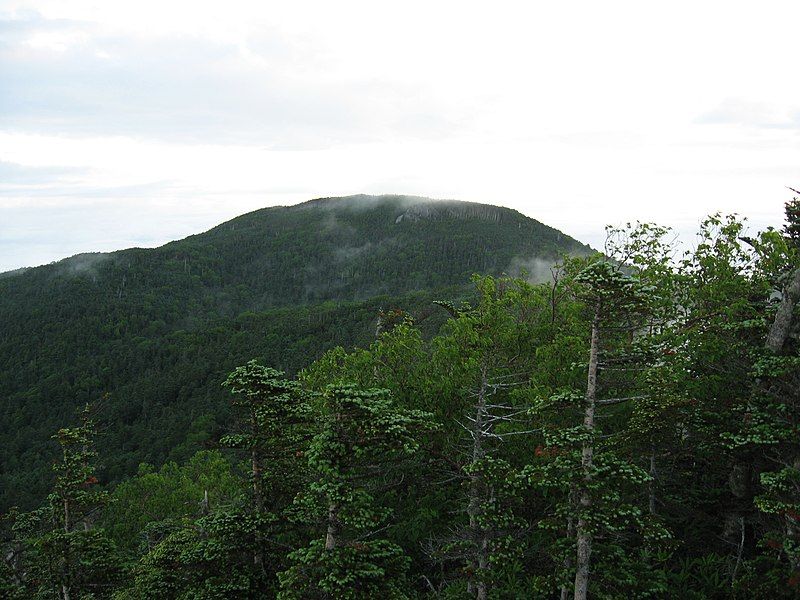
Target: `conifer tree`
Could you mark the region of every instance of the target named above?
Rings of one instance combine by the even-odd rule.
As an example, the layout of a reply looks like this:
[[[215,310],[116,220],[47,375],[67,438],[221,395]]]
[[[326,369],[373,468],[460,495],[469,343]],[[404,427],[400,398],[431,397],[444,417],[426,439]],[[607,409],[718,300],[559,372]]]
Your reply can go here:
[[[453,531],[436,553],[449,560],[463,563],[461,578],[466,582],[466,592],[479,600],[488,598],[502,573],[508,576],[521,555],[520,533],[527,527],[518,514],[524,481],[521,470],[498,451],[498,445],[514,436],[526,435],[527,408],[514,394],[527,380],[526,365],[532,351],[526,329],[529,324],[522,317],[530,307],[530,286],[521,281],[504,278],[474,278],[479,296],[476,306],[459,309],[443,304],[453,315],[446,328],[446,334],[437,337],[435,359],[439,366],[458,374],[460,402],[465,411],[457,421],[462,433],[448,453],[462,465],[454,476],[462,480],[465,494],[461,503],[465,521],[453,527]]]
[[[108,492],[99,489],[94,463],[97,454],[94,449],[96,426],[92,416],[92,408],[87,404],[80,413],[81,424],[77,427],[60,429],[53,437],[61,448],[61,458],[52,466],[57,478],[45,506],[35,513],[45,531],[29,539],[35,556],[30,565],[28,581],[41,591],[48,589],[62,600],[72,600],[84,597],[109,598],[121,573],[121,563],[117,551],[104,531],[94,526],[108,500]]]
[[[419,448],[418,434],[433,428],[430,414],[416,410],[403,410],[395,407],[387,390],[375,389],[361,390],[351,385],[330,386],[321,397],[320,431],[313,439],[307,453],[309,467],[313,475],[312,483],[296,499],[296,520],[316,524],[318,535],[307,547],[298,549],[290,555],[293,565],[281,575],[281,598],[405,598],[408,587],[405,577],[408,562],[401,548],[379,534],[389,516],[387,509],[379,504],[376,495],[381,489],[392,485],[404,460],[412,456]]]
[[[251,504],[253,513],[277,510],[291,502],[303,473],[303,462],[297,459],[309,439],[311,409],[297,383],[285,379],[284,373],[268,367],[261,366],[255,361],[250,361],[246,365],[236,368],[223,383],[234,395],[232,403],[239,413],[237,427],[240,431],[224,436],[220,441],[222,446],[246,451],[249,461],[249,475],[252,488]]]
[[[641,334],[652,291],[638,279],[623,273],[621,265],[605,260],[592,259],[567,281],[574,294],[585,304],[588,315],[589,342],[585,390],[564,390],[536,403],[532,409],[544,426],[544,447],[527,471],[532,483],[545,493],[559,498],[550,517],[539,522],[542,527],[567,534],[554,548],[563,558],[555,579],[560,582],[562,599],[569,596],[571,586],[575,600],[583,600],[590,595],[590,582],[594,579],[626,581],[634,590],[639,584],[631,574],[632,556],[640,545],[633,542],[632,532],[637,532],[640,540],[662,538],[668,534],[659,526],[654,525],[635,500],[650,478],[646,471],[614,450],[611,438],[599,427],[598,410],[629,403],[642,395],[635,377],[629,377],[628,372],[635,372],[642,359],[637,336]],[[596,580],[592,586],[592,596],[603,597],[603,584]],[[656,582],[642,582],[641,587],[651,592],[660,585]],[[578,426],[567,422],[563,415],[572,415],[583,422]],[[583,406],[579,415],[573,411],[579,402]],[[614,538],[628,538],[626,542],[613,542]],[[573,586],[567,582],[571,574]],[[600,565],[593,571],[592,564]]]
[[[696,247],[685,255],[678,266],[686,293],[681,302],[686,314],[676,328],[676,354],[683,373],[678,385],[692,406],[684,437],[692,447],[693,463],[702,466],[702,475],[685,482],[681,489],[692,490],[699,485],[701,494],[712,488],[721,492],[717,506],[704,519],[703,526],[715,533],[705,552],[717,551],[725,558],[727,584],[735,588],[744,564],[755,555],[760,519],[753,504],[762,465],[763,442],[769,442],[761,417],[767,413],[752,408],[764,402],[758,387],[753,386],[754,358],[765,351],[768,302],[773,290],[773,279],[783,244],[778,233],[768,231],[754,239],[745,236],[746,223],[734,215],[724,216],[715,213],[702,222]]]
[[[742,509],[739,516],[742,533],[750,533],[753,542],[760,541],[767,557],[774,558],[777,567],[772,573],[785,581],[789,589],[800,587],[800,443],[796,424],[800,421],[800,345],[797,341],[800,325],[796,309],[800,301],[800,243],[797,237],[800,226],[798,200],[786,203],[786,224],[783,237],[774,231],[763,232],[758,239],[748,241],[755,251],[753,277],[766,276],[772,285],[765,290],[776,299],[772,304],[764,303],[766,330],[761,347],[754,347],[751,352],[752,359],[750,392],[736,409],[742,416],[736,426],[722,434],[729,447],[738,456],[744,455],[748,460],[745,464],[753,480],[748,487],[748,498],[761,513],[759,518]],[[732,579],[735,586],[739,566],[754,550],[740,546]],[[744,585],[758,585],[757,577],[749,577],[753,582]],[[761,560],[760,571],[764,571],[766,562]]]
[[[277,573],[285,564],[285,558],[297,534],[292,531],[285,513],[300,485],[304,472],[302,459],[309,432],[310,408],[302,391],[296,383],[285,379],[283,373],[251,361],[232,372],[224,383],[234,394],[233,405],[238,414],[234,432],[221,438],[222,445],[245,453],[249,493],[244,502],[228,506],[214,506],[215,498],[198,498],[204,505],[204,515],[175,528],[144,557],[137,569],[134,585],[129,591],[130,597],[167,598],[191,596],[237,598],[248,598],[277,594]]]

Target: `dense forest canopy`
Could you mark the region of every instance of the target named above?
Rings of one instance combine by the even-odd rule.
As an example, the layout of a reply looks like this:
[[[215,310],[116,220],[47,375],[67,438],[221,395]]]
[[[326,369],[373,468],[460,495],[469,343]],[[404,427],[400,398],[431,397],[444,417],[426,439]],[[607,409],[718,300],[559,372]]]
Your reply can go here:
[[[133,249],[107,254],[86,254],[0,279],[0,511],[12,505],[32,507],[46,495],[49,465],[58,450],[48,437],[62,424],[70,421],[75,409],[104,395],[104,430],[97,443],[104,457],[101,470],[104,480],[117,481],[136,472],[139,463],[184,460],[220,434],[227,420],[227,402],[219,384],[231,369],[253,357],[293,374],[335,345],[365,344],[374,332],[376,315],[383,308],[398,307],[415,312],[431,333],[444,318],[431,309],[431,299],[462,297],[472,273],[497,274],[551,265],[561,253],[589,253],[589,248],[557,231],[510,209],[464,202],[446,202],[406,196],[359,196],[316,200],[291,207],[268,208],[238,217],[209,231],[156,249]]]
[[[177,416],[199,400],[191,391],[170,387],[156,403],[84,402],[96,399],[104,387],[88,380],[77,417],[65,400],[53,441],[59,452],[43,503],[5,513],[0,591],[11,598],[576,598],[792,598],[800,596],[800,277],[799,200],[787,202],[786,225],[749,236],[738,217],[713,215],[702,222],[696,243],[680,251],[669,229],[648,223],[609,229],[605,252],[590,254],[569,246],[543,283],[500,273],[473,276],[470,292],[442,273],[434,286],[454,286],[441,295],[398,287],[377,301],[348,297],[350,303],[278,308],[260,283],[241,295],[266,303],[202,325],[198,305],[221,312],[235,293],[221,305],[187,290],[160,332],[147,336],[130,323],[102,344],[120,363],[99,357],[107,369],[126,368],[125,331],[167,365],[176,380],[208,392],[184,437],[169,438],[170,429],[184,426]],[[118,468],[116,486],[100,467],[125,450],[134,461],[140,449],[100,443],[116,422],[155,428],[145,411],[169,415],[172,405],[176,419],[158,425],[179,450],[165,447],[139,466]],[[380,223],[473,228],[516,216],[457,204],[412,209],[401,203],[377,219]],[[160,369],[143,359],[139,368],[151,378],[109,379],[134,398],[157,398]],[[30,437],[35,432],[17,406],[37,397],[28,391],[4,408]],[[485,252],[502,272],[514,260],[511,244],[504,259],[500,249]],[[63,342],[63,356],[89,332],[77,327]],[[4,467],[4,486],[23,484],[22,473]],[[58,371],[47,385],[74,393]],[[14,282],[46,275],[35,271],[5,279]],[[153,395],[139,396],[138,384],[148,381]],[[300,301],[288,284],[287,303]],[[375,273],[394,274],[393,267],[382,266]],[[35,445],[24,435],[12,443]],[[350,321],[350,330],[330,333]]]

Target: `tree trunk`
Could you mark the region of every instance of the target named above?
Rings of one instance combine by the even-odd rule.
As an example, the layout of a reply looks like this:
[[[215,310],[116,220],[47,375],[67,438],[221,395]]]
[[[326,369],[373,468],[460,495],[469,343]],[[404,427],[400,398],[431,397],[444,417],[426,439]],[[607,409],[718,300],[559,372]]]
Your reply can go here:
[[[790,281],[783,291],[781,302],[770,329],[765,345],[767,349],[776,354],[780,354],[791,330],[792,318],[795,306],[800,299],[800,267],[793,272]]]
[[[575,539],[575,525],[574,518],[570,515],[567,522],[567,529],[566,538],[571,541]],[[563,564],[565,573],[569,573],[573,567],[573,556],[568,552],[565,556]],[[560,600],[568,600],[570,592],[569,586],[565,584],[561,587]],[[574,507],[575,502],[576,492],[574,485],[573,485],[570,491],[569,498],[569,504],[570,508]]]
[[[63,504],[64,520],[63,528],[65,533],[70,533],[71,527],[70,503],[68,498],[64,498]],[[66,574],[62,569],[61,598],[64,600],[70,600],[70,588],[66,580]],[[68,551],[69,546],[67,545],[64,555],[63,554],[64,565],[63,569],[67,569],[70,562],[70,558]],[[69,538],[66,538],[67,544],[69,543]]]
[[[657,472],[656,465],[656,460],[655,449],[653,449],[650,456],[649,473],[651,479],[648,485],[648,497],[649,513],[652,515],[656,515],[656,496],[655,489]]]
[[[472,572],[479,574],[477,582],[471,579],[468,583],[468,592],[474,595],[477,600],[486,600],[488,592],[486,583],[482,579],[486,568],[488,568],[488,539],[487,532],[483,530],[479,522],[482,506],[484,502],[481,475],[472,472],[469,477],[470,481],[468,511],[470,536],[475,544],[475,553],[471,560]],[[475,415],[472,433],[473,444],[471,464],[474,465],[483,458],[484,454],[482,441],[486,407],[487,371],[485,364],[481,372],[481,381],[475,408]]]
[[[257,449],[254,447],[251,451],[251,474],[253,482],[253,513],[256,515],[260,514],[263,509],[262,480],[262,468]],[[256,535],[256,546],[253,556],[253,562],[256,567],[263,567],[263,558],[260,535],[257,530]],[[255,437],[257,419],[254,410],[251,416],[253,427],[253,432]]]
[[[70,520],[69,499],[65,497],[63,502],[64,516],[64,523],[63,528],[66,534],[70,532]]]
[[[590,559],[592,547],[592,539],[585,516],[591,506],[591,498],[589,490],[593,460],[593,442],[590,437],[583,445],[581,464],[583,476],[583,484],[579,492],[579,500],[580,512],[577,522],[576,533],[577,551],[574,600],[587,600],[590,571]],[[601,305],[599,301],[595,308],[595,312],[592,324],[590,350],[585,401],[584,426],[587,434],[591,435],[594,431],[594,417],[596,401],[600,317]]]
[[[251,474],[253,481],[253,496],[254,512],[259,513],[263,508],[262,485],[262,469],[256,448],[251,451]]]
[[[338,519],[337,514],[338,508],[336,504],[330,504],[328,509],[327,528],[326,533],[325,550],[332,550],[337,547],[338,542],[337,538],[338,532]]]

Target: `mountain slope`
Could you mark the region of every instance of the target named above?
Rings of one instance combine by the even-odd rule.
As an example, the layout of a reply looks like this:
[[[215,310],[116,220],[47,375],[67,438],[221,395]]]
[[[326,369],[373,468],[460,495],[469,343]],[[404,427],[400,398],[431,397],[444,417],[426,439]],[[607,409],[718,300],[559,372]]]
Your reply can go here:
[[[470,203],[399,196],[356,196],[315,200],[297,206],[269,208],[247,214],[200,234],[153,249],[132,249],[106,254],[87,254],[0,278],[0,510],[12,503],[30,504],[46,490],[52,448],[48,438],[59,426],[72,422],[74,407],[108,393],[101,416],[107,430],[102,447],[109,479],[130,473],[142,459],[159,462],[176,453],[189,452],[214,434],[226,407],[219,385],[226,371],[255,355],[290,371],[301,367],[333,345],[363,343],[374,329],[375,314],[383,306],[398,304],[419,313],[436,297],[459,295],[472,273],[512,272],[533,260],[554,258],[561,253],[585,253],[589,248],[559,232],[510,209]]]

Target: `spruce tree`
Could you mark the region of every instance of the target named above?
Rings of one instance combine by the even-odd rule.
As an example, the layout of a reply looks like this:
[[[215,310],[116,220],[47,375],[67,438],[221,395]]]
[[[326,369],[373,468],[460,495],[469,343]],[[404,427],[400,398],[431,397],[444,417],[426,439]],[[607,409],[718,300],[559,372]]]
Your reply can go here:
[[[110,596],[121,575],[122,565],[116,549],[104,530],[96,527],[101,511],[108,501],[108,492],[100,489],[94,463],[97,455],[94,449],[96,426],[90,405],[86,405],[80,412],[80,426],[60,429],[53,437],[59,444],[62,456],[54,465],[55,483],[45,506],[29,516],[39,519],[39,531],[27,539],[33,554],[26,577],[28,589],[40,593],[48,591],[62,600],[73,600],[86,597],[102,598]],[[27,518],[29,531],[36,531],[35,525]]]
[[[396,482],[401,463],[419,450],[419,434],[433,427],[430,414],[421,411],[399,409],[394,406],[387,389],[359,389],[351,385],[329,386],[322,396],[320,410],[321,430],[313,439],[307,453],[309,467],[313,475],[311,483],[295,500],[296,520],[316,525],[318,536],[306,547],[298,549],[290,555],[293,565],[280,575],[282,598],[406,598],[408,587],[405,577],[408,561],[400,546],[379,535],[390,515],[388,510],[378,503],[377,493]]]
[[[285,512],[299,488],[304,474],[304,453],[309,431],[310,408],[302,391],[296,383],[285,379],[283,373],[251,361],[232,372],[223,384],[233,392],[232,404],[237,414],[233,432],[221,438],[220,445],[244,453],[248,492],[242,501],[231,505],[215,506],[216,498],[196,498],[204,505],[203,516],[168,528],[169,534],[144,556],[137,568],[134,584],[127,593],[132,597],[157,598],[197,597],[242,598],[273,596],[277,593],[277,574],[285,565],[285,558],[298,534],[290,525]]]

